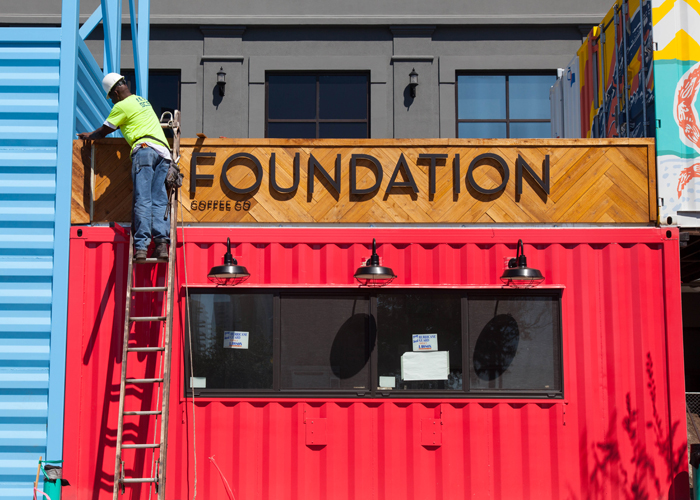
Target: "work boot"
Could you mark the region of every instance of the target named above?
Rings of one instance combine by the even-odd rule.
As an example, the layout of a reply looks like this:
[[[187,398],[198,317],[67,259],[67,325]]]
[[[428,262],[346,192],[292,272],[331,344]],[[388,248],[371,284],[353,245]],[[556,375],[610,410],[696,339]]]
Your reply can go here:
[[[136,249],[134,255],[134,260],[141,261],[141,260],[145,260],[147,257],[147,250],[145,249]]]
[[[153,257],[159,259],[165,259],[169,258],[169,255],[167,243],[163,242],[158,242],[156,244],[154,252]]]

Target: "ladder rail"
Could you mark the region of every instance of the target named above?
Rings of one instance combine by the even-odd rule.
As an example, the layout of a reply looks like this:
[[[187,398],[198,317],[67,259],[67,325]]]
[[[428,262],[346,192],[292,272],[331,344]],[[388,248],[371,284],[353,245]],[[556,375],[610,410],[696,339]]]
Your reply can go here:
[[[158,500],[165,500],[167,459],[168,444],[167,440],[169,415],[171,352],[173,313],[175,262],[177,242],[177,212],[178,190],[174,189],[171,195],[170,213],[171,231],[171,241],[168,265],[168,272],[165,337],[164,342],[165,351],[163,353],[163,396],[161,400],[162,407],[161,412],[161,428],[160,465],[158,469]],[[180,110],[174,110],[173,130],[174,136],[173,161],[179,161],[180,125]]]
[[[123,478],[120,477],[123,430],[124,405],[128,350],[129,336],[130,326],[131,290],[133,270],[133,232],[130,231],[129,244],[128,270],[127,279],[125,307],[125,315],[123,333],[123,342],[119,405],[116,449],[115,472],[115,476],[113,492],[113,500],[118,500],[120,484]]]

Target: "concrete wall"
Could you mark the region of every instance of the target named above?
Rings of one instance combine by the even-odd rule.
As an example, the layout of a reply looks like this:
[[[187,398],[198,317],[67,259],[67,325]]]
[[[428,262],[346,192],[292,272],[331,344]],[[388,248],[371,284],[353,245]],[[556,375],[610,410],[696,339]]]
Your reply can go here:
[[[189,0],[158,0],[151,2],[151,24],[185,25],[193,23],[206,24],[287,25],[315,25],[344,24],[363,25],[370,24],[381,25],[427,23],[434,24],[475,24],[492,25],[505,24],[520,25],[524,24],[545,25],[598,23],[611,6],[612,0],[519,0],[435,0],[428,2],[421,0],[356,0],[352,2],[340,0],[269,0],[250,2],[232,2],[228,0],[200,0],[196,2]],[[3,8],[2,23],[59,23],[61,0],[24,0],[20,2],[8,2]],[[81,22],[85,20],[99,4],[99,0],[81,0]],[[123,13],[128,15],[128,2],[123,0]]]
[[[372,138],[450,138],[456,136],[455,95],[456,72],[462,70],[553,70],[566,65],[581,43],[581,30],[577,24],[558,26],[468,26],[396,25],[356,27],[348,26],[287,27],[194,25],[176,28],[152,27],[150,53],[150,69],[173,69],[181,71],[181,105],[183,116],[183,135],[191,137],[201,131],[211,137],[263,137],[265,117],[265,76],[268,71],[358,70],[370,73],[370,129]],[[122,68],[133,68],[130,31],[123,29]],[[102,32],[98,29],[87,43],[96,60],[102,61]],[[419,74],[419,86],[414,100],[408,92],[408,75],[414,67]],[[221,67],[226,73],[226,94],[222,99],[216,90],[216,73]]]

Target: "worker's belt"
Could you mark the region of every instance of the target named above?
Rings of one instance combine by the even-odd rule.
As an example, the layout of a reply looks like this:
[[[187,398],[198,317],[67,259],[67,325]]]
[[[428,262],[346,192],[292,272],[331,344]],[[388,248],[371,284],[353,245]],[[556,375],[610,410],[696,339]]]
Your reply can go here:
[[[158,142],[163,145],[172,153],[170,146],[168,144],[157,138],[149,135],[144,135],[138,139],[133,142],[135,144],[144,139],[152,139]]]

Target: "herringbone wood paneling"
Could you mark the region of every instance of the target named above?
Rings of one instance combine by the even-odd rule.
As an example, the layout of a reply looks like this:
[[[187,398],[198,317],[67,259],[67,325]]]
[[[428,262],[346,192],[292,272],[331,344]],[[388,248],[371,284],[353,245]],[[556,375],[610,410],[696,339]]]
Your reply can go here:
[[[609,140],[280,140],[186,139],[182,141],[181,168],[185,176],[182,192],[184,222],[224,223],[245,222],[258,223],[335,223],[626,223],[649,224],[656,220],[653,141],[645,139]],[[123,140],[101,140],[94,144],[94,181],[93,222],[129,221],[131,209],[131,166],[128,148]],[[473,159],[486,152],[502,157],[511,173],[505,190],[487,196],[479,192],[467,182],[467,171]],[[247,153],[257,157],[263,169],[262,183],[254,192],[242,195],[229,191],[222,178],[222,168],[226,160],[235,153]],[[383,176],[380,188],[366,195],[350,195],[350,161],[353,154],[372,155],[382,164]],[[74,149],[73,223],[82,223],[89,211],[83,200],[89,200],[89,182],[76,182],[90,172],[89,157],[77,140]],[[520,155],[538,175],[542,175],[546,155],[550,161],[550,191],[549,196],[528,174],[523,175],[523,196],[516,197],[516,160]],[[232,163],[226,175],[231,184],[239,189],[251,186],[256,182],[254,163],[242,157]],[[502,171],[493,160],[484,160],[474,168],[474,182],[483,189],[493,189],[502,183]],[[307,175],[310,154],[334,179],[337,154],[341,157],[340,193],[317,171],[312,195],[307,190]],[[417,194],[407,187],[395,187],[387,194],[389,182],[402,154],[418,189]],[[270,157],[273,152],[276,158],[276,183],[283,188],[292,187],[294,156],[299,153],[300,163],[298,188],[287,194],[272,190],[270,183]],[[198,158],[198,175],[214,175],[213,181],[198,181],[195,194],[190,192],[190,162],[193,152],[214,152],[217,158]],[[377,171],[364,161],[358,161],[356,184],[359,190],[375,185]],[[435,194],[429,194],[429,160],[418,157],[427,154],[448,154],[447,160],[438,160],[435,170]],[[460,158],[459,177],[455,180],[453,166],[457,154]],[[403,171],[396,177],[396,182],[408,181]],[[459,182],[459,193],[455,192],[454,182]]]

